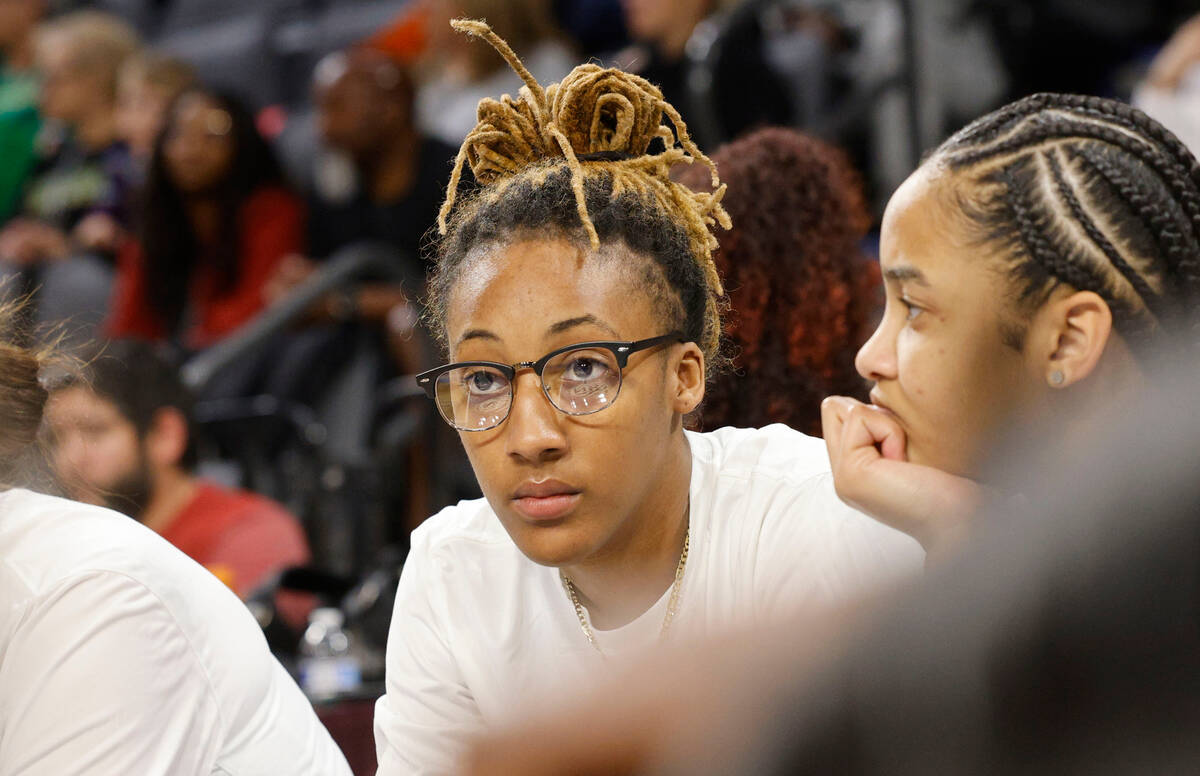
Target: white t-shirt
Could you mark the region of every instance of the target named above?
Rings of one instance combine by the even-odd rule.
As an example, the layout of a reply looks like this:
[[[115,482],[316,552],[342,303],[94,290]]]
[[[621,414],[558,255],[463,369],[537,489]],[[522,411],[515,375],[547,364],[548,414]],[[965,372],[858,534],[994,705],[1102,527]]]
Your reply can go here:
[[[243,603],[217,579],[149,529],[115,512],[21,490],[0,493],[0,776],[131,774],[158,776],[294,776],[350,776],[348,764],[300,690],[269,651],[262,633]]]
[[[511,719],[518,709],[554,686],[592,676],[607,662],[588,642],[556,569],[535,564],[520,552],[484,499],[446,508],[413,532],[411,552],[402,573],[387,649],[387,694],[377,703],[375,729],[381,776],[452,773],[465,738],[482,727]],[[777,424],[763,429],[725,429],[703,434],[686,433],[693,457],[690,490],[690,550],[669,641],[700,636],[807,604],[831,605],[921,569],[925,555],[915,541],[842,504],[834,491],[824,442]],[[605,653],[630,653],[657,642],[669,591],[649,611],[619,630],[595,633]]]

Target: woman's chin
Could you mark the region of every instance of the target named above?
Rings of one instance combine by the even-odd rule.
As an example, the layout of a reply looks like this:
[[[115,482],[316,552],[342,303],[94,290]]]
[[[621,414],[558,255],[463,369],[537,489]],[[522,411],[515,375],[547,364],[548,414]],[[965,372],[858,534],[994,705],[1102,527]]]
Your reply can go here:
[[[956,476],[976,479],[978,475],[977,467],[965,456],[947,454],[947,451],[929,451],[923,446],[919,444],[913,444],[911,440],[906,450],[907,462],[936,469]]]
[[[521,552],[533,562],[543,566],[560,567],[576,563],[590,554],[586,543],[578,533],[577,527],[562,522],[551,525],[530,526],[526,524],[517,525],[515,530],[508,526],[510,536]]]

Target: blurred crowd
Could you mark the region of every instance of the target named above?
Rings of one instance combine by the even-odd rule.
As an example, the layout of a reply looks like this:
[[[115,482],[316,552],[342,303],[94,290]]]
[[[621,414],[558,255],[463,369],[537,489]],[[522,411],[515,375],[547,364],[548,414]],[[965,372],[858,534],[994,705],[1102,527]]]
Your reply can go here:
[[[755,425],[776,421],[817,432],[816,402],[828,393],[863,395],[852,354],[871,327],[879,300],[870,253],[882,201],[946,129],[1013,96],[1043,89],[1129,95],[1185,7],[1100,3],[1085,11],[1070,3],[753,2],[643,0],[330,2],[207,3],[194,0],[56,3],[51,0],[9,0],[3,7],[0,84],[0,271],[8,296],[34,295],[29,314],[47,331],[85,347],[110,338],[137,338],[175,368],[225,342],[207,369],[181,373],[198,400],[201,463],[228,480],[286,500],[320,539],[320,561],[344,571],[361,570],[372,545],[406,542],[406,530],[439,506],[475,491],[453,439],[421,422],[398,378],[433,364],[436,350],[418,326],[432,228],[458,145],[473,126],[479,99],[517,90],[519,82],[495,53],[450,30],[450,17],[487,18],[544,83],[559,79],[585,57],[619,65],[658,84],[704,148],[718,153],[737,230],[719,256],[733,294],[731,329],[739,366],[758,392],[773,398],[753,408],[739,407],[731,387],[715,385],[698,426]],[[322,485],[349,480],[370,497],[344,504],[333,526],[318,526]],[[1186,53],[1154,72],[1147,99],[1163,103],[1184,80]],[[248,339],[249,325],[306,284],[321,290]],[[301,497],[280,484],[297,473],[294,459],[321,457],[314,488]],[[360,260],[329,279],[331,260],[369,244],[386,252],[383,261]],[[1025,30],[1069,32],[1059,46],[1026,46]],[[407,453],[417,437],[438,451],[433,465]],[[406,472],[398,488],[381,481],[379,460]],[[276,400],[269,413],[229,400],[263,396]],[[221,430],[252,415],[239,441]],[[752,190],[774,198],[771,207],[750,208]],[[386,417],[400,425],[391,436],[375,433]],[[765,126],[798,128],[794,131],[744,136]]]
[[[66,369],[52,385],[47,417],[54,472],[70,497],[124,511],[164,536],[246,599],[259,600],[284,652],[292,648],[318,596],[340,594],[379,567],[394,575],[414,527],[442,507],[481,492],[461,448],[412,378],[443,359],[422,324],[434,233],[455,158],[484,98],[517,93],[522,83],[493,50],[451,30],[452,17],[485,18],[543,84],[558,81],[583,60],[615,65],[656,83],[720,171],[732,224],[713,257],[728,292],[727,353],[733,367],[713,383],[689,427],[700,430],[781,423],[816,436],[822,432],[821,399],[834,394],[866,401],[868,388],[854,357],[878,322],[884,299],[876,259],[882,204],[948,131],[1012,99],[1043,90],[1094,94],[1134,101],[1196,150],[1200,146],[1200,33],[1193,3],[1047,0],[302,0],[96,0],[0,0],[0,296],[29,300],[22,310],[39,337],[76,353],[87,377]],[[363,623],[381,650],[393,581]],[[706,190],[709,174],[698,165],[678,177],[693,189]],[[308,565],[328,576],[289,582],[284,570]]]

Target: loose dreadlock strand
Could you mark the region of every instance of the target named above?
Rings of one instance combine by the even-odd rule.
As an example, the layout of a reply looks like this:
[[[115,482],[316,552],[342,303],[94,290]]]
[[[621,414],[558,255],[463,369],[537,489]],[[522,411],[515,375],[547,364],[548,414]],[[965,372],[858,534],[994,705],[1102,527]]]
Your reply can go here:
[[[450,22],[453,29],[485,40],[496,49],[529,89],[533,97],[534,106],[544,113],[546,106],[546,97],[543,88],[527,69],[513,50],[500,36],[495,33],[484,20],[455,19]]]
[[[446,197],[439,211],[437,219],[439,234],[444,236],[448,230],[447,219],[455,204],[457,191],[461,183],[461,177],[469,146],[464,142],[457,154],[450,178],[447,185],[447,192]]]
[[[630,191],[647,197],[666,212],[674,214],[686,227],[694,256],[715,296],[725,293],[711,253],[718,246],[713,227],[731,228],[728,215],[720,203],[726,189],[720,182],[716,165],[695,145],[681,116],[655,85],[636,75],[590,63],[577,67],[560,82],[543,88],[532,76],[512,49],[481,20],[452,20],[454,29],[490,42],[525,83],[517,99],[505,95],[499,100],[481,100],[476,127],[468,134],[456,158],[445,199],[438,215],[439,232],[446,236],[464,166],[470,166],[478,182],[485,186],[520,173],[548,160],[561,159],[569,171],[578,215],[592,248],[599,248],[600,238],[588,212],[584,182],[587,177],[608,175],[614,197]],[[669,179],[672,165],[697,161],[709,168],[713,193],[696,192]],[[664,141],[665,151],[653,155],[647,152],[655,138]],[[617,154],[625,158],[581,159],[580,155]]]
[[[664,111],[675,126],[675,133],[678,141],[693,159],[701,161],[711,171],[711,185],[715,188],[719,186],[720,182],[716,166],[709,157],[702,153],[691,138],[683,119],[675,108],[664,101],[662,105]]]
[[[600,247],[600,239],[592,221],[588,214],[584,189],[584,178],[581,166],[568,140],[557,127],[552,126],[551,130],[554,137],[561,148],[566,159],[571,175],[571,186],[576,199],[576,208],[582,223],[589,236],[589,241],[594,250]]]

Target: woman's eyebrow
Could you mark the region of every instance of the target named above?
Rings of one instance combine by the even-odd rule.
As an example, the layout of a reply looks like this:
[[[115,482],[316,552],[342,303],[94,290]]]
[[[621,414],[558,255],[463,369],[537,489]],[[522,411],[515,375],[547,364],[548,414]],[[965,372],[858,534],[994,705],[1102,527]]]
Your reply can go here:
[[[907,281],[915,283],[922,286],[928,287],[929,283],[924,273],[920,270],[910,265],[900,265],[884,270],[883,275],[885,279],[900,282]]]
[[[465,341],[473,339],[485,339],[498,342],[502,339],[497,335],[487,330],[479,329],[472,329],[463,333],[456,342],[455,347],[462,345]]]
[[[552,335],[559,334],[581,325],[592,325],[603,329],[616,337],[620,336],[615,329],[593,315],[589,314],[564,320],[551,325],[547,331],[547,335]]]

